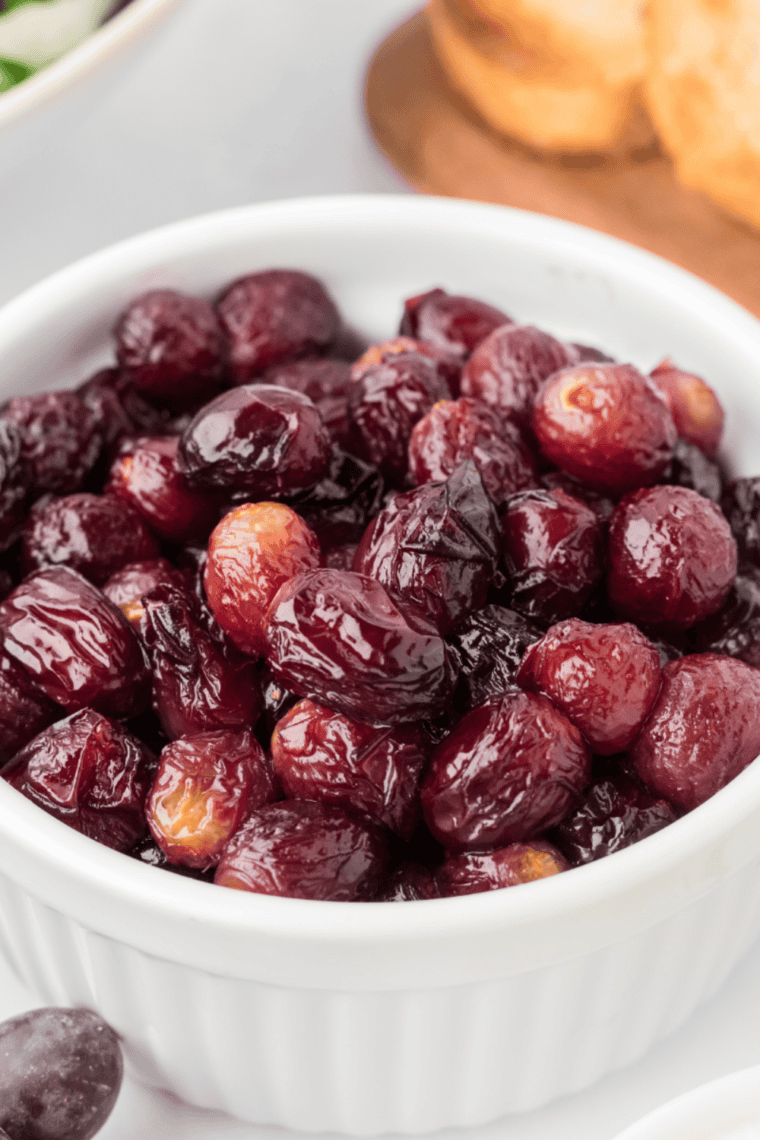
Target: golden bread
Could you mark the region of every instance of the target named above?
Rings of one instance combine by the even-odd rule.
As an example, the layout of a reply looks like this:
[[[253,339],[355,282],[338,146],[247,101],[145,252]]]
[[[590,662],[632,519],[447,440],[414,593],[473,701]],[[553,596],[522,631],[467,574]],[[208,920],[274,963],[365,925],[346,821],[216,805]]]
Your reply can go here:
[[[461,0],[491,23],[493,29],[502,32],[528,52],[535,52],[555,61],[558,67],[569,65],[579,77],[608,84],[619,86],[641,83],[645,70],[645,54],[642,0],[508,0]]]
[[[646,22],[649,61],[645,95],[650,114],[683,184],[704,192],[728,211],[760,227],[760,0],[650,0]]]
[[[479,16],[466,0],[429,0],[427,14],[432,40],[439,59],[451,83],[493,128],[533,148],[564,153],[621,152],[644,146],[652,140],[652,129],[639,105],[639,85],[628,78],[605,81],[585,68],[574,66],[568,59],[561,63],[545,53],[524,46]]]

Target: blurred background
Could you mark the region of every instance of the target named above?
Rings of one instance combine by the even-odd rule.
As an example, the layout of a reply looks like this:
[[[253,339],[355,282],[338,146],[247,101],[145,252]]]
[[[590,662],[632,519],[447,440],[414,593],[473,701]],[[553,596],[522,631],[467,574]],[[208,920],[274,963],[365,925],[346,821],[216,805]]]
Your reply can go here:
[[[87,116],[66,126],[45,148],[0,182],[0,303],[69,261],[136,232],[195,214],[265,199],[336,192],[405,190],[405,184],[374,147],[364,121],[361,92],[369,54],[385,33],[416,10],[415,0],[189,0],[136,64]]]

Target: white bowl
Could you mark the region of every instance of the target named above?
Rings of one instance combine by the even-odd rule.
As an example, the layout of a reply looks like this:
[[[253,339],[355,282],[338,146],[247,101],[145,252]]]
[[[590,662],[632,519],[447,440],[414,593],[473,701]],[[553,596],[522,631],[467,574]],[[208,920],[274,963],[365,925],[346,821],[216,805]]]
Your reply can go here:
[[[760,1065],[718,1079],[679,1097],[651,1113],[619,1135],[615,1140],[760,1140]]]
[[[84,118],[90,108],[97,107],[108,91],[161,30],[171,15],[179,9],[186,0],[132,0],[131,4],[71,51],[0,96],[0,175],[8,175],[50,139],[60,137],[67,125]]]
[[[562,875],[514,889],[443,900],[389,904],[327,903],[249,895],[162,873],[97,845],[42,812],[0,780],[0,948],[21,976],[48,1003],[92,1005],[119,1030],[137,1075],[190,1101],[252,1121],[365,1134],[476,1125],[505,1113],[532,1109],[637,1059],[655,1039],[672,1031],[719,986],[760,929],[760,764],[755,763],[710,801],[666,829],[623,852]],[[54,275],[0,311],[0,375],[7,394],[75,383],[112,358],[108,332],[124,303],[141,290],[164,284],[209,296],[240,273],[274,265],[302,267],[323,277],[350,321],[376,339],[394,333],[404,298],[435,284],[483,297],[521,318],[651,368],[665,353],[713,382],[727,411],[729,444],[740,473],[760,472],[760,324],[710,287],[658,258],[577,226],[513,210],[439,199],[364,196],[264,204],[184,222],[122,243]]]

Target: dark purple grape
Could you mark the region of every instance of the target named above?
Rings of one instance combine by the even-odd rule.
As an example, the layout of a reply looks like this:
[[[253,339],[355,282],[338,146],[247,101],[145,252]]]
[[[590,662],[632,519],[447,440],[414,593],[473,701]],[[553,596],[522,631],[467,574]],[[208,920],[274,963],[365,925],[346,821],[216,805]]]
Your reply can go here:
[[[431,631],[420,632],[410,624],[379,583],[361,574],[324,568],[299,574],[281,587],[269,609],[265,629],[269,664],[274,675],[286,688],[361,721],[378,724],[395,724],[440,714],[445,708],[456,678],[445,642]]]
[[[403,482],[408,466],[408,446],[414,425],[430,411],[437,401],[450,398],[450,391],[434,362],[419,352],[404,352],[386,358],[377,364],[366,368],[352,386],[349,396],[349,411],[362,442],[363,454],[377,467],[389,482],[399,485]]]
[[[737,544],[739,560],[760,567],[760,477],[739,478],[730,485],[723,499],[722,508]]]
[[[113,495],[97,495],[84,492],[40,502],[29,514],[23,536],[24,567],[29,572],[51,566],[69,566],[99,586],[128,563],[158,558],[159,545],[142,519],[130,504]]]
[[[30,465],[22,454],[22,438],[19,428],[8,419],[0,417],[0,551],[4,551],[14,543],[21,533],[24,521],[26,500],[32,484],[32,471]]]
[[[348,394],[352,382],[350,364],[343,360],[316,358],[296,361],[269,369],[262,378],[262,382],[299,391],[313,402],[336,445],[351,453],[355,453],[360,444],[348,412]]]
[[[137,715],[147,704],[148,676],[139,642],[128,620],[99,590],[74,570],[62,566],[41,570],[27,577],[0,605],[0,625],[6,650],[46,695],[70,713],[89,706],[107,715],[121,717]]]
[[[675,443],[671,461],[663,476],[662,482],[686,487],[696,491],[703,496],[720,504],[723,487],[719,465],[714,461],[708,458],[698,446],[680,438]]]
[[[337,339],[341,322],[337,308],[320,281],[306,273],[284,269],[272,269],[239,278],[226,288],[217,302],[217,310],[221,325],[228,339],[230,367],[235,383],[244,384],[259,376],[269,368],[305,357],[324,354]]]
[[[292,799],[282,803],[270,804],[254,810],[228,843],[215,874],[215,883],[229,888],[279,896],[337,901],[362,901],[372,899],[380,886],[387,862],[387,834],[370,821],[348,813],[336,805],[316,801]]]
[[[123,1077],[123,1062],[119,1040],[114,1030],[95,1013],[85,1009],[42,1008],[21,1015],[0,1024],[0,1123],[10,1140],[90,1140],[105,1124],[117,1100]]]
[[[541,639],[543,631],[520,614],[499,605],[486,605],[474,612],[456,627],[449,639],[461,668],[459,685],[466,709],[471,709],[491,698],[505,692],[515,685],[515,674],[528,647]]]
[[[133,387],[127,375],[115,368],[100,370],[78,387],[77,393],[94,414],[108,459],[113,448],[124,438],[142,435],[158,435],[166,431],[170,412],[159,410],[145,400]]]
[[[424,484],[413,491],[398,495],[372,522],[361,540],[354,559],[353,569],[380,582],[395,599],[412,603],[428,617],[443,636],[470,612],[484,604],[489,586],[496,575],[499,556],[499,523],[493,503],[485,491],[480,473],[473,461],[461,465],[445,482]]]
[[[565,817],[552,834],[552,838],[572,864],[578,865],[590,862],[620,850],[658,831],[676,819],[676,813],[667,801],[638,786],[632,780],[619,776],[614,779],[604,779],[592,785],[582,803]]]
[[[21,438],[21,455],[31,465],[33,487],[39,492],[66,494],[78,491],[100,455],[103,439],[95,414],[80,396],[70,391],[54,391],[32,396],[22,396],[11,399],[3,410],[3,417],[17,425]]]
[[[253,661],[238,652],[231,644],[223,646],[216,642],[203,626],[197,601],[186,591],[170,585],[158,585],[142,598],[143,614],[140,620],[140,632],[150,656],[153,688],[153,706],[167,735],[172,739],[210,730],[253,727],[263,704]]]
[[[84,709],[45,729],[30,741],[2,771],[3,778],[38,806],[83,834],[118,851],[127,851],[146,830],[145,806],[156,758],[145,745],[125,729],[121,722],[104,717],[90,709]]]
[[[0,647],[0,764],[12,757],[30,740],[62,714],[62,710],[51,701],[31,681],[29,677],[7,652],[4,647]]]
[[[603,543],[602,528],[593,510],[562,491],[527,490],[511,497],[501,518],[503,534],[505,560],[512,587],[512,607],[535,623],[547,627],[556,622],[580,613],[603,574]]]
[[[381,510],[384,487],[383,480],[377,468],[354,455],[335,448],[327,475],[310,490],[290,499],[289,503],[304,519],[317,536],[323,548],[349,542],[358,543],[368,523]]]
[[[749,566],[737,578],[722,607],[717,613],[691,628],[689,638],[696,652],[713,652],[737,658],[756,668],[760,668],[760,568]]]
[[[479,345],[463,369],[460,388],[463,395],[493,406],[518,423],[528,427],[536,394],[541,383],[549,376],[572,362],[572,355],[566,346],[552,336],[533,326],[512,324],[497,329]]]
[[[441,288],[435,288],[424,293],[407,299],[404,303],[404,314],[398,331],[403,335],[413,337],[426,342],[437,350],[459,361],[465,360],[482,341],[495,329],[505,324],[513,324],[512,319],[500,310],[480,300],[460,295],[451,295]]]
[[[294,494],[313,486],[327,475],[331,453],[331,440],[313,403],[301,393],[270,385],[249,384],[224,393],[198,412],[183,435],[178,450],[178,465],[190,487],[197,491],[226,493],[238,503]]]
[[[209,302],[168,289],[157,289],[138,296],[121,315],[115,330],[117,356],[120,364],[137,390],[158,403],[180,408],[214,395],[223,386],[226,349],[224,337],[213,308]]]

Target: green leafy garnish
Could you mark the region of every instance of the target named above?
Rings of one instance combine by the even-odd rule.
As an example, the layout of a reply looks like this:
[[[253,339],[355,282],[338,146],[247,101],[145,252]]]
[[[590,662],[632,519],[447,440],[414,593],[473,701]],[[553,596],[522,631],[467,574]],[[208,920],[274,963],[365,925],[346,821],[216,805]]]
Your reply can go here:
[[[21,82],[33,74],[37,69],[21,62],[0,57],[0,94]]]
[[[1,15],[14,9],[30,3],[51,3],[56,1],[54,0],[0,0],[0,15]]]

